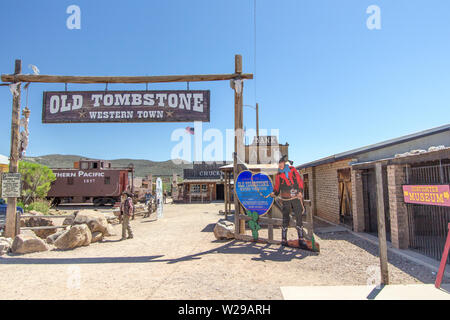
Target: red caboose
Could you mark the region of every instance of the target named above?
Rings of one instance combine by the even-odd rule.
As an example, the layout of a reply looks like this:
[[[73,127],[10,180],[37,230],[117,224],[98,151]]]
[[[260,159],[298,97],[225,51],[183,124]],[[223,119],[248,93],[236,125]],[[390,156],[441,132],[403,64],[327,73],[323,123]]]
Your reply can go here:
[[[81,160],[74,163],[74,169],[52,169],[57,179],[52,183],[47,197],[53,200],[53,204],[68,203],[92,203],[95,205],[102,205],[109,204],[113,205],[120,200],[121,193],[129,189],[129,178],[128,174],[134,170],[132,166],[128,168],[111,168],[111,162],[100,160]]]

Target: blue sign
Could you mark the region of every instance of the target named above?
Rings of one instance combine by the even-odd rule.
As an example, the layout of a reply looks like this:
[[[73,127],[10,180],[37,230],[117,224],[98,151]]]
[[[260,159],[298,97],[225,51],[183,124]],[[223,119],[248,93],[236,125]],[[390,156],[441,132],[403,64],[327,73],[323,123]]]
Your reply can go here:
[[[269,211],[274,201],[274,199],[268,195],[273,192],[273,185],[270,177],[263,173],[258,173],[254,174],[250,171],[242,171],[238,176],[236,180],[235,192],[240,202],[245,209],[251,212],[256,212],[260,215],[263,215]]]

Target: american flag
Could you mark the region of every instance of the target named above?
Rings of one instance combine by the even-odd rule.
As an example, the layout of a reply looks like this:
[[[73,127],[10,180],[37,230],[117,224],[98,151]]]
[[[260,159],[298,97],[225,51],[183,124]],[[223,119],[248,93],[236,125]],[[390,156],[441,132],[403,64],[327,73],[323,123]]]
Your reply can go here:
[[[194,133],[194,128],[193,127],[189,127],[189,126],[185,128],[187,133],[194,135],[195,131]]]

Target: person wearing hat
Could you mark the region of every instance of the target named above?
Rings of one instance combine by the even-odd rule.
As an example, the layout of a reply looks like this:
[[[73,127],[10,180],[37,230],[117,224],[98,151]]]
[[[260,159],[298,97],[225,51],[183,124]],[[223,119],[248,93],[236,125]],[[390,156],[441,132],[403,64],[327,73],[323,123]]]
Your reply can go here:
[[[133,238],[133,234],[129,221],[131,216],[132,218],[133,214],[133,201],[131,197],[131,194],[127,192],[123,192],[122,195],[121,207],[122,225],[122,236],[121,240],[131,239]],[[127,235],[127,231],[128,233],[128,238]]]
[[[296,227],[299,239],[303,239],[302,217],[303,207],[303,181],[300,175],[294,166],[292,166],[293,162],[287,160],[287,156],[283,156],[279,161],[278,172],[275,178],[275,184],[273,192],[271,194],[272,197],[279,197],[282,201],[282,212],[283,216],[282,229],[282,245],[287,245],[287,234],[290,218],[290,212],[292,211],[296,219]]]

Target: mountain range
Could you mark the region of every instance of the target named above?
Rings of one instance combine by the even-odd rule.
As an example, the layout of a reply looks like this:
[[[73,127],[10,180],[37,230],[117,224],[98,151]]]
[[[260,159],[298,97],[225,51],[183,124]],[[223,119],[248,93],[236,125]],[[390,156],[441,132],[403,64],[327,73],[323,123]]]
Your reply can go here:
[[[179,176],[183,177],[183,168],[192,169],[192,163],[183,160],[179,160],[180,164],[175,164],[172,160],[162,161],[155,161],[140,159],[116,159],[112,160],[106,160],[111,162],[112,167],[128,167],[129,163],[133,163],[135,170],[135,177],[144,177],[150,174],[162,176],[167,176],[175,173]],[[49,154],[51,155],[45,155],[33,157],[25,157],[23,160],[36,163],[47,166],[51,168],[73,168],[74,162],[84,159],[88,160],[93,158],[91,158],[75,155]]]

